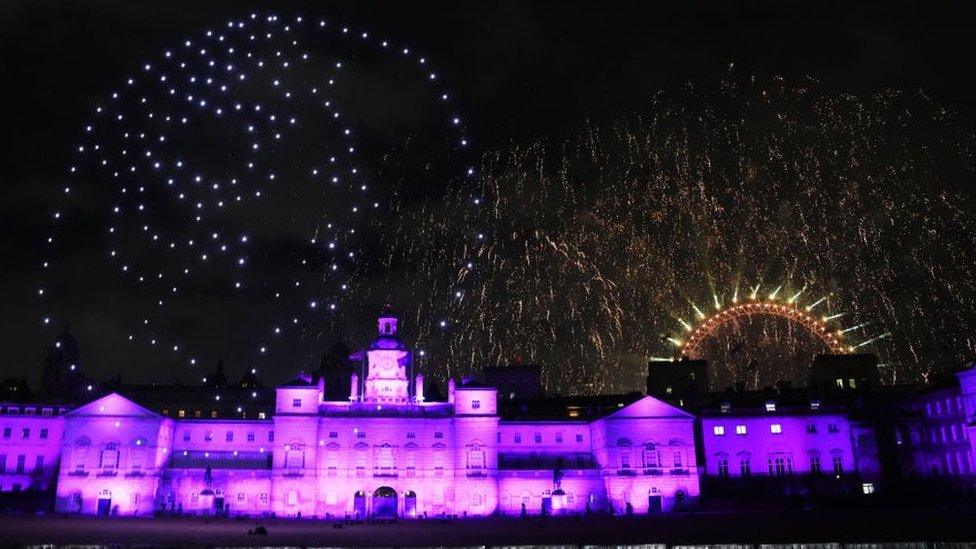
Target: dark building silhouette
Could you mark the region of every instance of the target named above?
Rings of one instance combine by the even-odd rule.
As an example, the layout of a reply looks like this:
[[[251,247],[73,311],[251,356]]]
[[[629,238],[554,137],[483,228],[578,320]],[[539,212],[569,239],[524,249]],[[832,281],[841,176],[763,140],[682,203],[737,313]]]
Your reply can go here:
[[[325,382],[325,396],[327,400],[342,400],[349,398],[351,387],[351,374],[359,371],[358,364],[350,359],[350,349],[340,340],[331,345],[321,358],[318,374]]]
[[[810,373],[810,387],[822,392],[836,392],[872,390],[880,386],[880,380],[877,355],[872,354],[852,354],[848,355],[819,355],[815,358]]]
[[[82,372],[79,347],[67,326],[47,349],[43,362],[40,396],[47,400],[57,402],[72,402],[84,397],[86,380]]]
[[[499,367],[489,367],[484,369],[484,376],[486,384],[497,388],[500,401],[534,399],[543,397],[544,393],[541,383],[541,366],[537,364],[524,364],[516,363],[507,366]]]
[[[709,391],[708,361],[684,358],[676,361],[662,360],[651,360],[648,365],[647,386],[647,394],[680,407],[698,408],[707,402]]]

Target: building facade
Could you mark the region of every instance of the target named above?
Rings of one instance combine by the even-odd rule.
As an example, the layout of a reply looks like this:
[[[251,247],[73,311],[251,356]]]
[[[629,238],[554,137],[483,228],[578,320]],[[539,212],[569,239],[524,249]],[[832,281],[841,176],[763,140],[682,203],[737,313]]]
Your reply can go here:
[[[703,417],[702,422],[707,474],[722,477],[742,476],[747,477],[758,476],[785,477],[791,475],[815,475],[824,474],[838,476],[855,471],[851,428],[846,416],[835,411],[817,410],[778,409],[775,402],[771,401],[759,410],[728,410],[715,416]]]
[[[5,455],[14,456],[16,474],[0,476],[3,482],[27,487],[26,471],[37,463],[36,481],[56,488],[55,508],[58,512],[109,515],[147,515],[158,512],[351,518],[606,512],[623,514],[668,511],[690,503],[700,495],[695,453],[695,416],[649,396],[593,418],[504,419],[499,415],[497,389],[472,381],[448,382],[446,402],[425,400],[423,373],[412,372],[412,352],[397,338],[397,318],[385,314],[378,320],[378,335],[367,348],[355,354],[363,366],[349,376],[348,394],[336,401],[322,378],[302,377],[276,388],[273,415],[242,419],[166,417],[114,392],[70,411],[0,417]]]

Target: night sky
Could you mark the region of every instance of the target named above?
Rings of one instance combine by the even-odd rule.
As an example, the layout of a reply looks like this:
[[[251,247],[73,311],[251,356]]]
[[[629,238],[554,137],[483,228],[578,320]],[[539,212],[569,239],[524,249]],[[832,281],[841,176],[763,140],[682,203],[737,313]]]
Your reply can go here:
[[[223,356],[233,377],[256,365],[270,382],[284,381],[340,336],[354,347],[370,335],[373,315],[386,300],[404,313],[405,338],[427,350],[432,372],[456,374],[517,357],[544,362],[549,382],[564,391],[620,389],[639,376],[642,362],[659,351],[670,322],[647,300],[706,302],[742,277],[757,280],[742,261],[745,242],[785,251],[786,245],[753,236],[781,231],[817,241],[820,229],[886,211],[885,220],[918,212],[928,193],[951,209],[871,236],[861,223],[861,246],[847,255],[816,251],[752,259],[793,280],[794,291],[809,284],[845,295],[870,329],[860,340],[891,332],[892,348],[877,350],[893,366],[888,379],[916,378],[937,369],[941,351],[957,362],[972,354],[973,342],[961,333],[976,325],[976,296],[969,281],[973,257],[967,215],[973,199],[972,15],[932,3],[705,3],[383,2],[164,2],[27,2],[0,5],[4,196],[0,203],[0,346],[7,351],[1,372],[38,382],[44,349],[66,323],[79,340],[85,373],[99,380],[119,374],[132,381],[195,380]],[[311,55],[348,59],[350,81],[336,93],[363,132],[362,153],[373,184],[394,194],[364,226],[356,262],[349,267],[350,292],[337,299],[343,311],[325,320],[304,310],[303,327],[265,356],[257,350],[274,342],[267,330],[291,318],[289,307],[307,308],[310,293],[282,306],[221,286],[233,268],[209,268],[163,310],[154,309],[155,294],[122,275],[106,253],[111,247],[103,220],[114,193],[113,184],[83,179],[74,191],[56,253],[44,252],[52,221],[94,105],[164,51],[253,12],[319,21],[408,45],[428,58],[451,89],[450,113],[399,62],[385,61],[354,40]],[[236,239],[243,233],[255,241],[247,262],[256,292],[274,290],[274,278],[292,282],[310,228],[322,230],[325,217],[345,220],[346,194],[304,196],[290,191],[219,220]],[[656,200],[633,180],[650,181],[673,197],[709,178],[689,169],[677,184],[667,168],[616,161],[624,152],[644,158],[669,150],[775,180],[778,209],[770,211],[723,187],[729,168],[714,177],[707,204],[715,213],[741,207],[747,218],[711,217],[730,243],[680,226],[689,202]],[[783,211],[818,201],[825,188],[809,193],[808,168],[777,169],[816,162],[818,179],[871,181],[871,190],[845,190],[867,207],[840,206],[839,215],[814,221]],[[209,174],[239,160],[233,145],[249,138],[213,120],[178,144]],[[287,174],[336,138],[325,130],[313,128],[266,160]],[[952,310],[950,323],[916,338],[898,303],[923,301],[931,294],[932,310],[912,308],[911,318]],[[469,188],[447,174],[477,165],[488,213],[461,215]],[[633,228],[651,216],[668,234],[707,241],[659,256],[659,225],[637,231],[607,228],[606,222]],[[172,261],[124,235],[118,245],[153,270]],[[894,233],[929,235],[947,243],[943,253],[906,250]],[[444,143],[455,113],[472,145],[469,153]],[[658,284],[636,273],[654,270],[676,256],[666,281],[647,294],[633,289]],[[594,297],[596,307],[556,297],[533,299],[547,288]],[[843,168],[829,165],[834,137],[851,140]],[[158,220],[161,231],[180,232],[187,219],[167,210]],[[479,256],[461,240],[483,234],[490,243]],[[182,346],[178,353],[144,343],[149,337]],[[701,143],[676,148],[669,136],[690,135]],[[784,119],[820,129],[803,132],[778,126]],[[295,87],[323,76],[302,68]],[[324,259],[310,267],[309,281],[329,268]],[[765,166],[758,149],[786,156]],[[892,261],[918,266],[918,276],[882,275],[912,271]],[[42,277],[40,265],[48,257],[58,267]],[[786,228],[794,216],[806,219],[803,229]],[[775,326],[759,326],[766,338],[779,334]],[[474,256],[482,268],[457,269]],[[593,290],[590,282],[608,279],[607,290]],[[736,124],[759,137],[728,131]],[[724,139],[737,151],[722,157]],[[627,248],[647,236],[646,249]],[[164,199],[150,190],[146,202]],[[734,336],[725,349],[742,347]],[[152,328],[138,326],[152,315]]]

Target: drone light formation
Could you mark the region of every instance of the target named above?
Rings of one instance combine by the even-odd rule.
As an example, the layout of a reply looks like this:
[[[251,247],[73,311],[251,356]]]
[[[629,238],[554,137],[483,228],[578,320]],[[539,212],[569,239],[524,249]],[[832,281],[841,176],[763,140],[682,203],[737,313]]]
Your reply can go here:
[[[193,365],[210,349],[192,349],[182,339],[194,322],[181,313],[203,296],[248,296],[274,310],[271,322],[250,342],[249,361],[266,360],[290,338],[300,338],[334,324],[344,304],[385,293],[365,280],[389,261],[376,243],[384,238],[385,224],[403,206],[401,179],[412,177],[464,198],[465,209],[478,210],[483,194],[469,151],[471,139],[443,78],[431,69],[431,60],[406,48],[393,48],[390,40],[375,40],[370,32],[351,33],[328,22],[254,14],[202,32],[141,65],[104,99],[95,103],[61,187],[62,203],[54,208],[42,276],[49,280],[36,290],[39,297],[49,301],[58,262],[71,248],[58,248],[62,240],[69,242],[68,213],[88,214],[70,201],[84,198],[103,201],[105,258],[123,282],[137,287],[146,307],[124,338]],[[413,78],[417,98],[441,120],[411,131],[422,136],[432,156],[417,159],[399,149],[411,135],[361,135],[394,133],[364,105],[351,104],[370,84],[356,83],[356,77],[391,66]],[[475,210],[451,230],[460,235],[469,253],[442,267],[455,273],[450,293],[459,296],[431,312],[425,336],[449,332],[453,312],[471,281],[484,233]],[[437,171],[411,172],[410,162],[442,163]],[[54,312],[55,303],[50,302],[42,324],[68,323]],[[374,60],[359,70],[341,54]],[[382,91],[395,97],[412,92],[391,84]],[[209,322],[245,322],[226,314]],[[178,300],[188,300],[174,312],[169,306]],[[402,166],[393,163],[399,152]],[[400,185],[384,185],[387,178]]]

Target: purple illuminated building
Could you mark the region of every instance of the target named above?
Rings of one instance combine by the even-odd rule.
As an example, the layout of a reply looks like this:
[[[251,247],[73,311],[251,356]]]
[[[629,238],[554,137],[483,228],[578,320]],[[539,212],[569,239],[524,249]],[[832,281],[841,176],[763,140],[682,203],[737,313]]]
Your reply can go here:
[[[842,406],[826,406],[816,399],[803,404],[787,405],[770,399],[753,406],[737,406],[726,402],[718,408],[704,411],[701,421],[705,474],[714,487],[723,489],[763,485],[777,495],[839,494],[859,490],[866,494],[874,493],[878,474],[874,444],[859,445],[861,429]]]
[[[378,319],[378,335],[368,347],[356,354],[364,368],[350,373],[346,394],[337,399],[323,377],[302,376],[277,388],[273,414],[252,419],[170,418],[113,393],[68,411],[36,406],[0,416],[5,464],[0,480],[4,491],[34,483],[56,486],[55,509],[62,513],[146,515],[161,511],[177,513],[319,517],[416,517],[420,516],[610,512],[619,514],[668,511],[690,503],[700,496],[693,415],[652,397],[640,397],[596,417],[528,418],[504,419],[499,415],[497,389],[469,380],[458,384],[449,379],[446,402],[425,400],[423,373],[412,371],[411,351],[397,336],[397,318],[386,313]]]
[[[942,491],[973,492],[976,487],[976,464],[971,443],[974,416],[976,416],[976,374],[971,365],[967,368],[937,381],[931,385],[911,392],[902,399],[898,412],[899,420],[895,435],[899,461],[904,477],[915,484],[924,484]]]

